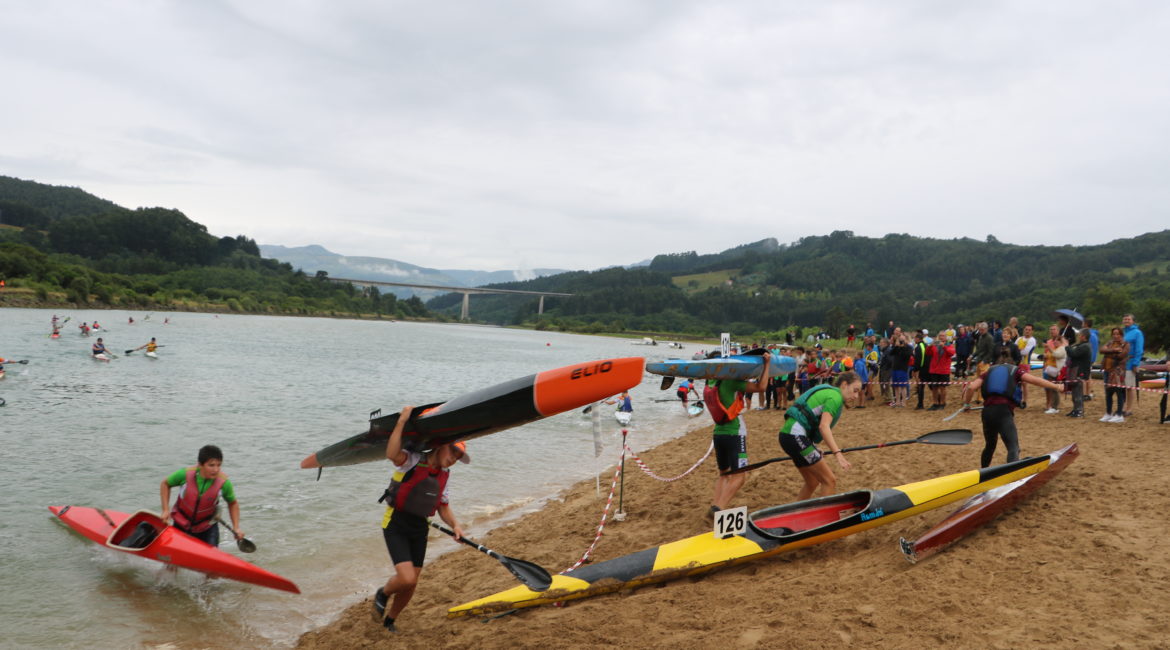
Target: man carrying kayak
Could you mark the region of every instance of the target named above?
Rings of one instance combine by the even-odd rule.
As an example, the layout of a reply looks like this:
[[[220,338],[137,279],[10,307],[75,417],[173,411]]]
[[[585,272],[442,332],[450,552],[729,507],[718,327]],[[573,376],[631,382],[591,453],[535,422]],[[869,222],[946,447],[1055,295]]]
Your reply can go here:
[[[455,540],[462,539],[463,532],[450,507],[447,486],[451,467],[457,461],[470,462],[463,441],[444,445],[425,453],[403,450],[401,436],[414,408],[408,406],[403,409],[387,443],[385,456],[396,466],[392,481],[380,500],[388,505],[382,524],[384,540],[396,572],[374,595],[375,616],[390,632],[397,632],[394,622],[412,598],[422,569],[427,549],[428,519],[436,513],[453,529]]]
[[[160,485],[160,497],[165,521],[186,533],[211,546],[219,546],[219,529],[217,521],[219,496],[222,495],[228,506],[232,526],[236,539],[243,538],[243,533],[239,521],[239,507],[231,481],[221,470],[223,459],[222,451],[216,445],[206,445],[198,451],[197,466],[180,469],[165,478]],[[171,487],[181,487],[173,508],[170,503]]]
[[[738,380],[708,380],[703,396],[707,411],[714,421],[713,442],[718,472],[710,508],[706,514],[707,520],[713,520],[715,513],[728,507],[734,497],[746,480],[746,473],[729,473],[748,464],[746,444],[747,428],[740,413],[745,409],[745,394],[761,393],[767,389],[772,354],[765,354],[761,376],[753,382]]]
[[[815,444],[824,441],[843,471],[850,469],[851,465],[845,458],[832,433],[832,428],[838,421],[846,403],[857,400],[863,384],[855,371],[846,371],[837,376],[836,385],[823,384],[801,394],[785,413],[786,419],[779,433],[779,443],[784,452],[790,456],[805,482],[798,493],[797,500],[809,499],[820,486],[820,496],[827,496],[835,492],[836,478],[831,469],[826,463],[821,463],[823,456]]]

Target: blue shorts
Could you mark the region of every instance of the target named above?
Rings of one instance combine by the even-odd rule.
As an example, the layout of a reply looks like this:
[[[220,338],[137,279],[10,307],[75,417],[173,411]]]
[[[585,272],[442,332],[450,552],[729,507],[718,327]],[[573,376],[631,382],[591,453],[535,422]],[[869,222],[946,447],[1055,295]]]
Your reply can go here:
[[[908,386],[909,382],[909,378],[908,371],[893,370],[891,373],[891,380],[894,386]]]

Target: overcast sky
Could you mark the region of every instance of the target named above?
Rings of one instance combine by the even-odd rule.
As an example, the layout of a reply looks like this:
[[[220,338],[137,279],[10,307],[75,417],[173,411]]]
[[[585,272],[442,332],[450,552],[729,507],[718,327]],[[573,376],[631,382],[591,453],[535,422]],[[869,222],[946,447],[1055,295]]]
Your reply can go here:
[[[128,0],[87,2],[0,0],[0,174],[79,188],[127,207],[175,207],[217,235],[244,234],[266,244],[320,244],[341,254],[388,257],[428,267],[481,269],[590,268],[635,262],[663,252],[713,252],[772,235],[783,242],[843,229],[874,237],[893,232],[944,238],[967,236],[1028,244],[1093,244],[1168,228],[1170,213],[1170,3],[1158,1],[799,2],[563,1]]]

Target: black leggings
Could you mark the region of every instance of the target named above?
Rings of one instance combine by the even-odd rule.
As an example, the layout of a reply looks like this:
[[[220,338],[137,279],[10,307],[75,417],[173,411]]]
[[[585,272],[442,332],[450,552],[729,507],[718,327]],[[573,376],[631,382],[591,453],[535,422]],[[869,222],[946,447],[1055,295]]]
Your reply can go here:
[[[1124,407],[1126,398],[1126,389],[1118,386],[1106,385],[1106,413],[1120,414],[1124,411]],[[1117,402],[1117,408],[1115,412],[1112,407],[1114,396],[1116,396]]]
[[[985,407],[981,413],[985,443],[981,458],[981,467],[989,467],[997,446],[998,438],[1002,437],[1007,449],[1007,462],[1011,462],[1019,459],[1019,451],[1018,436],[1011,407],[1005,404],[997,404]]]

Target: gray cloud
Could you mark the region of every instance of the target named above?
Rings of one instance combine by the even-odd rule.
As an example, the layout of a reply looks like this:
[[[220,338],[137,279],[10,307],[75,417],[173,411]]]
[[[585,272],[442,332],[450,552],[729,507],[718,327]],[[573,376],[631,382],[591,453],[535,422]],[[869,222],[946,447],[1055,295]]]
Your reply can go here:
[[[348,255],[388,256],[426,266],[456,268],[600,267],[679,250],[713,251],[770,235],[786,241],[841,228],[873,236],[897,231],[936,237],[974,236],[1024,243],[1093,243],[1165,228],[1168,110],[1168,7],[1159,2],[907,3],[825,2],[273,2],[106,2],[67,6],[0,0],[0,75],[7,99],[0,103],[0,173],[83,188],[125,205],[177,207],[213,231],[289,245],[318,243]]]

